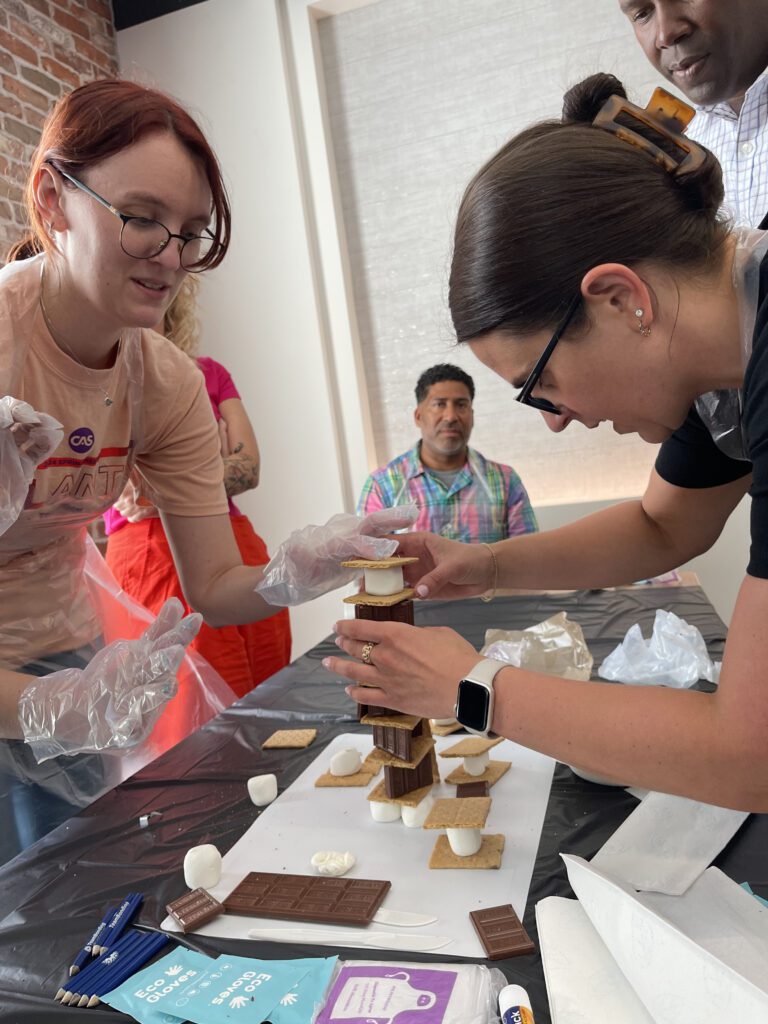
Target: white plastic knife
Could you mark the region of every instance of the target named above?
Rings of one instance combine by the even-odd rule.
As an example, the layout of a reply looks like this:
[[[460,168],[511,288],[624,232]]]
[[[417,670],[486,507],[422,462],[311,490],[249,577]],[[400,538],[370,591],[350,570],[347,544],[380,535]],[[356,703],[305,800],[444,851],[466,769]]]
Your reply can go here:
[[[388,949],[395,949],[422,952],[440,949],[453,941],[451,937],[423,934],[388,932],[350,931],[339,931],[332,929],[286,928],[249,929],[249,938],[271,941],[297,942],[360,947],[365,946]]]
[[[378,924],[400,927],[421,927],[429,925],[438,921],[436,916],[380,908],[374,914],[372,920]]]

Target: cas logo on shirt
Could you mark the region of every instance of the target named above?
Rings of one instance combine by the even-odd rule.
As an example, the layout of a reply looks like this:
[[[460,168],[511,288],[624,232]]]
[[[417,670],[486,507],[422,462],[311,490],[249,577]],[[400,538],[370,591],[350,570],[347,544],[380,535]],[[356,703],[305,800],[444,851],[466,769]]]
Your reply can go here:
[[[94,444],[94,434],[91,428],[85,427],[79,427],[72,431],[69,436],[68,441],[70,448],[75,452],[79,454],[84,454],[91,450]]]

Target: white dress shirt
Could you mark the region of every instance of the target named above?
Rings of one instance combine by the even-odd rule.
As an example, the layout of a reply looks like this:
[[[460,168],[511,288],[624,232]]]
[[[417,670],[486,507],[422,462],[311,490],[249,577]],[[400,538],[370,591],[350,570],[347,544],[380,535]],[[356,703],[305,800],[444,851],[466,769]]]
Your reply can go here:
[[[741,111],[737,115],[727,102],[697,108],[696,114],[687,131],[688,136],[712,150],[723,168],[725,195],[724,207],[736,225],[757,227],[768,212],[768,69],[765,70],[747,90]]]

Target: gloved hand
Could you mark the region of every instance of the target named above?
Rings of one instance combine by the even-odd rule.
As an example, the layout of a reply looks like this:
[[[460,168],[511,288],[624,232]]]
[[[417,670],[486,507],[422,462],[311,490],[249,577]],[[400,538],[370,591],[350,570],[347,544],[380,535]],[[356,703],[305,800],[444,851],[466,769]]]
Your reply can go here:
[[[397,541],[384,535],[410,527],[418,516],[416,505],[405,505],[375,511],[364,518],[349,514],[337,514],[322,526],[311,525],[292,533],[280,547],[265,568],[263,578],[256,590],[268,603],[277,606],[287,606],[301,604],[349,582],[359,575],[359,570],[341,567],[343,561],[357,559],[381,559],[391,556],[398,546]]]
[[[40,678],[23,691],[19,700],[19,717],[25,742],[29,745],[38,763],[55,756],[111,750],[129,750],[138,745],[151,731],[164,706],[176,693],[178,686],[176,675],[188,645],[199,631],[203,616],[196,613],[183,617],[183,605],[173,597],[163,605],[156,619],[139,639],[115,641],[98,652],[85,668],[62,670]]]
[[[63,436],[63,426],[52,417],[35,411],[28,403],[9,396],[0,397],[0,536],[17,520],[23,507],[36,468],[53,451],[57,448]]]

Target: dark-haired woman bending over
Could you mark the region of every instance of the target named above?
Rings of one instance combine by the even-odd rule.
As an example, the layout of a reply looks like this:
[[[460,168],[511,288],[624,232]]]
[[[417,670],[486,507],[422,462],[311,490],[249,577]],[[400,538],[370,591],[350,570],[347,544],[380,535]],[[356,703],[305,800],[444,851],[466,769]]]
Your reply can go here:
[[[768,811],[768,262],[766,233],[730,229],[718,214],[723,195],[720,167],[710,153],[683,138],[675,99],[643,112],[627,102],[620,82],[599,74],[568,92],[563,120],[539,123],[511,139],[478,173],[466,190],[457,219],[449,301],[458,340],[520,392],[519,400],[540,410],[555,432],[576,421],[590,429],[608,420],[618,433],[633,433],[662,446],[645,494],[560,529],[501,542],[489,549],[424,534],[404,535],[400,552],[419,557],[409,575],[421,597],[448,598],[481,594],[493,586],[530,588],[585,588],[616,585],[664,572],[711,548],[744,493],[752,496],[751,555],[735,608],[717,693],[568,681],[502,666],[491,682],[496,706],[486,727],[522,744],[595,773],[644,787],[750,811]],[[450,630],[348,620],[338,624],[339,646],[359,660],[365,640],[376,643],[366,663],[328,658],[332,670],[374,690],[348,689],[355,699],[434,717],[452,714],[461,678],[480,674],[476,650]]]

